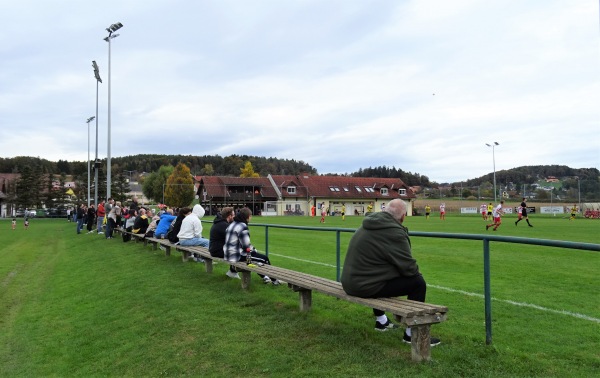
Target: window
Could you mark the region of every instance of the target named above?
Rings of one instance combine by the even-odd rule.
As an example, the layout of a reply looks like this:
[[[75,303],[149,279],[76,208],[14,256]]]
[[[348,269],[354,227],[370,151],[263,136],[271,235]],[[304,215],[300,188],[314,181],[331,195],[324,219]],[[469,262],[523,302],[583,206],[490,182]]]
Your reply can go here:
[[[402,195],[406,195],[406,189],[399,189],[399,194]]]
[[[287,187],[287,193],[290,194],[296,194],[296,187],[294,186],[289,186],[291,187]]]
[[[343,189],[345,192],[349,192],[349,191],[348,187],[343,187]]]
[[[335,186],[331,186],[329,187],[330,191],[334,192],[338,192],[340,191],[339,187]]]
[[[382,188],[380,189],[381,195],[386,196],[388,196],[389,195],[388,190],[388,188]]]
[[[370,193],[374,193],[374,189],[370,187],[364,187],[365,191]]]
[[[358,186],[355,186],[356,190],[360,193],[362,193],[362,189]]]

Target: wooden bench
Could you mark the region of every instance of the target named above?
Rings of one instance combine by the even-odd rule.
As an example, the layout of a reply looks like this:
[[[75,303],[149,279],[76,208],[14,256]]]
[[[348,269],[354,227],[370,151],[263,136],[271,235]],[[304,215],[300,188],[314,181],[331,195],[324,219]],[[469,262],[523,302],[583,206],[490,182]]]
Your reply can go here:
[[[299,294],[299,311],[310,311],[312,307],[312,292],[314,291],[343,300],[372,308],[376,308],[392,314],[397,322],[411,328],[411,355],[413,362],[427,361],[431,360],[430,328],[432,324],[436,324],[447,320],[448,307],[427,303],[418,302],[399,298],[362,298],[349,295],[344,292],[341,283],[325,278],[270,265],[248,265],[244,262],[232,263],[211,256],[207,248],[196,246],[189,246],[173,245],[167,239],[144,238],[145,245],[150,242],[155,250],[159,244],[166,247],[169,255],[171,247],[182,253],[182,261],[190,261],[193,256],[203,258],[206,272],[211,273],[213,269],[213,261],[219,261],[229,265],[234,265],[241,275],[241,285],[243,289],[249,289],[252,273],[266,275],[273,279],[277,279]]]

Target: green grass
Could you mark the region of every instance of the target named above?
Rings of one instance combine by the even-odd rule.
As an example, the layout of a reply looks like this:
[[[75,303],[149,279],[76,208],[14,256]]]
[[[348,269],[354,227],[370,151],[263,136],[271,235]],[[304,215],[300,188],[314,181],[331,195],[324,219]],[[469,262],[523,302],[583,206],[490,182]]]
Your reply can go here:
[[[10,221],[0,222],[0,376],[263,376],[284,377],[305,376],[334,377],[361,376],[388,377],[395,376],[586,377],[596,375],[600,366],[600,305],[597,280],[600,269],[600,256],[597,252],[493,242],[491,248],[493,346],[485,346],[482,242],[476,241],[412,237],[413,252],[428,283],[428,301],[449,306],[449,321],[432,327],[432,333],[444,342],[432,350],[433,362],[426,364],[411,363],[409,346],[400,343],[401,332],[375,333],[370,309],[315,294],[311,313],[299,313],[297,295],[284,287],[265,286],[255,281],[248,293],[241,290],[239,282],[225,277],[226,264],[217,264],[213,275],[205,274],[202,264],[182,263],[178,253],[170,257],[137,243],[124,243],[119,239],[108,240],[96,235],[76,234],[73,222],[34,219],[29,230],[10,231]],[[335,233],[276,229],[268,229],[271,261],[281,266],[335,279]],[[600,221],[580,219],[572,222],[560,217],[530,217],[535,227],[514,226],[514,217],[508,217],[495,235],[600,243]],[[473,216],[449,216],[445,223],[434,218],[410,217],[406,224],[411,231],[485,233],[483,220]],[[298,217],[272,218],[253,217],[253,223],[281,223],[305,226],[357,228],[362,218],[348,217],[345,222],[332,216],[321,226],[317,218]],[[265,228],[251,224],[252,239],[259,250],[265,250]],[[342,252],[352,233],[341,233]]]

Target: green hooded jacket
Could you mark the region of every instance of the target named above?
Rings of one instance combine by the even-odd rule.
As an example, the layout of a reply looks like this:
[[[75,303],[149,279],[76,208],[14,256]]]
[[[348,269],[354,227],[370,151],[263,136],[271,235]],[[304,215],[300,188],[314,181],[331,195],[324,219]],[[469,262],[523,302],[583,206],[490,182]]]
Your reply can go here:
[[[411,253],[411,245],[407,229],[386,212],[379,212],[368,216],[364,219],[362,225],[355,233],[350,241],[343,269],[341,280],[344,291],[349,294],[360,297],[372,297],[383,288],[387,281],[403,276],[408,277],[420,275],[419,268]]]

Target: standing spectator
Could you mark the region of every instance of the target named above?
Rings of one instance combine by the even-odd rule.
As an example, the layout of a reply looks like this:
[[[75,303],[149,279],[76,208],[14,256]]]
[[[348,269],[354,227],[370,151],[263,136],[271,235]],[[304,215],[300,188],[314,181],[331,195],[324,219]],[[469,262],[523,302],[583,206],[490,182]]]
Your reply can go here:
[[[84,218],[86,214],[85,206],[86,205],[82,204],[81,205],[77,207],[77,213],[76,211],[77,221],[77,234],[80,234],[83,227],[84,219]]]
[[[105,202],[104,200],[101,200],[99,204],[96,212],[97,220],[97,231],[98,235],[103,233],[103,228],[104,219],[106,215],[104,206]]]
[[[70,222],[71,222],[71,208],[69,208],[65,211],[67,211],[67,221]]]
[[[29,219],[27,215],[25,215],[24,222],[24,226],[25,230],[28,230],[29,226]]]
[[[352,237],[349,244],[342,275],[341,281],[344,291],[350,295],[366,298],[383,298],[401,296],[407,296],[409,300],[425,302],[427,285],[412,254],[408,230],[403,224],[407,212],[406,204],[400,199],[393,199],[388,205],[385,211],[366,217],[363,221],[361,226]],[[382,310],[373,309],[373,313],[376,318],[375,330],[382,332],[399,327],[390,321]],[[411,343],[411,329],[407,327],[402,340],[407,343]],[[438,345],[441,340],[431,337],[431,346]]]
[[[229,224],[226,230],[225,243],[223,248],[224,252],[224,259],[232,263],[239,262],[256,262],[260,264],[266,264],[271,265],[268,256],[258,253],[251,243],[248,224],[252,217],[250,209],[246,208],[242,208],[234,217],[233,222]],[[274,285],[280,285],[279,281],[275,279],[270,279],[268,276],[260,275],[265,284],[270,283]]]
[[[497,229],[501,224],[501,215],[504,213],[503,208],[504,201],[502,200],[494,209],[492,214],[493,218],[493,223],[491,224],[486,225],[486,229],[487,231],[490,227],[494,227],[493,230],[496,231]]]
[[[133,209],[139,212],[140,208],[139,206],[138,197],[137,196],[133,196],[129,206],[129,209]]]
[[[12,221],[12,230],[16,230],[16,224],[17,222],[16,218],[13,218]]]
[[[93,229],[94,223],[95,223],[96,211],[93,204],[91,204],[87,210],[87,226],[88,234],[94,233]]]
[[[196,246],[209,247],[209,240],[202,237],[202,225],[200,219],[205,215],[205,210],[198,204],[196,204],[191,212],[189,210],[181,224],[181,228],[177,236],[179,239],[179,244],[183,246]]]
[[[232,207],[224,207],[221,212],[217,213],[210,231],[209,251],[212,257],[224,258],[224,248],[227,228],[234,218],[234,212]],[[230,264],[230,269],[227,271],[226,275],[231,278],[240,278],[234,266]]]
[[[121,220],[121,211],[120,202],[116,202],[113,207],[114,200],[110,199],[109,204],[111,205],[111,209],[106,216],[107,216],[108,220],[106,226],[106,239],[112,239],[113,235],[113,230],[120,224]]]

